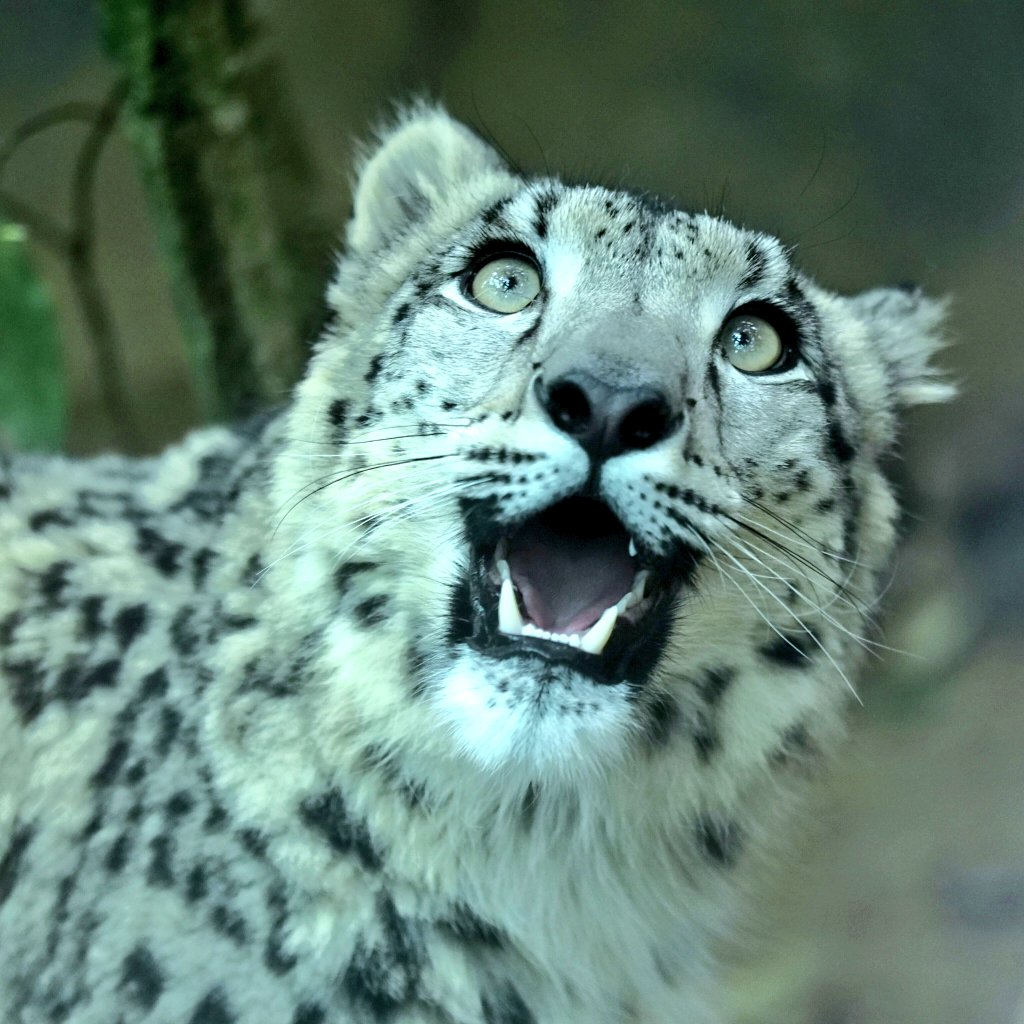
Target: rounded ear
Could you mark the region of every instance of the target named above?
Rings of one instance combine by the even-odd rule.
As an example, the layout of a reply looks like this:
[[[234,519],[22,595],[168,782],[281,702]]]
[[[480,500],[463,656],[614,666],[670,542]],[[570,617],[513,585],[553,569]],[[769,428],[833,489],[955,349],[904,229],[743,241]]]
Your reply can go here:
[[[378,144],[361,163],[355,188],[353,217],[347,230],[350,248],[363,253],[379,250],[423,220],[440,200],[472,179],[485,174],[509,174],[498,154],[467,128],[454,120],[440,107],[418,104],[402,111],[396,124],[380,133]]]
[[[884,368],[891,392],[900,407],[946,401],[956,396],[956,387],[944,377],[942,371],[931,365],[931,358],[946,345],[943,329],[948,301],[929,298],[914,286],[873,289],[849,300],[855,314],[864,325]]]

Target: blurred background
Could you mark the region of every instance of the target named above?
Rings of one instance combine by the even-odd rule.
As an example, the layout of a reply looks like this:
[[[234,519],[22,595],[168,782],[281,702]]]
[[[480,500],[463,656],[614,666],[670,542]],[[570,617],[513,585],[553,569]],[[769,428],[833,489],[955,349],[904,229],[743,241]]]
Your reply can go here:
[[[907,512],[904,543],[886,602],[885,641],[901,651],[868,666],[847,749],[830,774],[804,831],[729,957],[734,1018],[747,1024],[1024,1024],[1024,327],[1024,5],[993,0],[965,4],[836,2],[827,5],[519,0],[515,3],[412,0],[292,0],[254,4],[260,60],[269,61],[310,184],[297,199],[309,212],[317,278],[329,267],[331,238],[347,219],[353,139],[366,136],[394,99],[422,93],[439,98],[528,169],[634,185],[778,234],[817,279],[842,292],[909,280],[952,300],[951,346],[942,359],[963,390],[955,405],[914,411],[893,467]],[[36,369],[37,404],[58,402],[62,447],[83,454],[114,447],[153,451],[211,415],[190,362],[159,229],[128,133],[115,131],[97,158],[92,203],[95,282],[110,318],[133,428],[129,437],[105,401],[101,366],[66,259],[28,229],[26,258],[40,275],[36,309],[55,308],[59,331],[15,366],[10,317],[0,328],[0,398],[12,408]],[[0,0],[0,142],[40,111],[103,100],[120,73],[104,52],[99,12],[82,0]],[[2,193],[63,224],[76,217],[74,177],[90,127],[72,118],[24,141],[3,168]],[[286,371],[271,396],[286,397]],[[25,236],[7,225],[0,240]]]

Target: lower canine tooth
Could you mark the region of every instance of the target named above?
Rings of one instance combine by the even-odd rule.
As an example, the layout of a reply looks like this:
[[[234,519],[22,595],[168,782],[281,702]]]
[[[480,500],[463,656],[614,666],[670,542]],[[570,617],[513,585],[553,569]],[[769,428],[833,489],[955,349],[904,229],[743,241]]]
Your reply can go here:
[[[606,609],[597,621],[581,638],[580,646],[582,650],[592,654],[599,654],[603,651],[614,628],[618,615],[618,610],[615,605]]]
[[[499,631],[509,635],[523,635],[523,621],[519,610],[511,577],[503,579],[499,601],[498,617]]]

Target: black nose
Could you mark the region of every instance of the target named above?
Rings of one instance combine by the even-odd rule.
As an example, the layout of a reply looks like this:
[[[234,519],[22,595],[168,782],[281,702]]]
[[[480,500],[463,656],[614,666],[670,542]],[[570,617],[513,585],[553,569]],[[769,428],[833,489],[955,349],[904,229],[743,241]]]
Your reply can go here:
[[[649,448],[668,435],[674,427],[671,406],[662,393],[651,387],[626,388],[612,386],[584,372],[572,371],[548,383],[538,379],[535,386],[538,398],[554,425],[577,441],[598,462],[626,452]]]

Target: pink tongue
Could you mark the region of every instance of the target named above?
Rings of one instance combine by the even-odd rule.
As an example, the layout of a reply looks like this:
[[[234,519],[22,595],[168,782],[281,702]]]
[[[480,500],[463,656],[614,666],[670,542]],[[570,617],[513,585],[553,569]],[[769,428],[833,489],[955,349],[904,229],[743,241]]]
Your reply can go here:
[[[607,607],[614,604],[630,590],[634,576],[633,565],[627,551],[628,538],[624,530],[606,531],[587,530],[589,523],[580,522],[570,536],[563,529],[554,529],[542,519],[529,523],[511,540],[508,556],[513,581],[521,595],[527,616],[538,627],[553,633],[579,633],[590,627]]]

